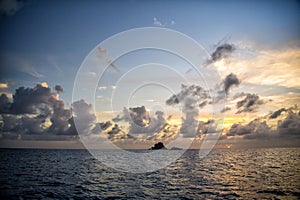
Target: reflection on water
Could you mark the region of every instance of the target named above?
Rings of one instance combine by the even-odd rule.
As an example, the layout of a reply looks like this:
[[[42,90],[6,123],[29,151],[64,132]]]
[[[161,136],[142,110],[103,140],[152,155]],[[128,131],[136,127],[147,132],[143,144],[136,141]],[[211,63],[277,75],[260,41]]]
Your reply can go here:
[[[275,148],[271,149],[214,150],[206,157],[200,160],[198,151],[189,150],[179,159],[164,169],[155,172],[140,174],[121,173],[105,166],[97,161],[86,150],[1,150],[0,179],[0,193],[1,199],[11,198],[15,199],[26,198],[88,198],[93,199],[111,197],[128,199],[129,198],[166,198],[179,199],[185,198],[196,199],[237,199],[264,198],[297,199],[300,195],[300,169],[299,165],[300,153],[300,148]]]

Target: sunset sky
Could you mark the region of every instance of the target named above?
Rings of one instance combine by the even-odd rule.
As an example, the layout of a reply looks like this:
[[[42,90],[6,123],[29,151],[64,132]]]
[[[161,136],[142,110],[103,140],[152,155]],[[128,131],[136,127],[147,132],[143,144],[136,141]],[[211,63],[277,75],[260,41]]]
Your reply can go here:
[[[163,141],[171,146],[185,147],[186,143],[195,141],[190,148],[195,147],[207,135],[219,132],[221,136],[216,147],[226,147],[299,146],[300,142],[300,3],[296,1],[140,1],[129,0],[119,1],[10,1],[2,0],[0,4],[0,61],[1,65],[0,82],[0,123],[0,147],[33,147],[80,148],[70,107],[82,125],[78,131],[89,132],[93,135],[100,135],[125,148],[148,148],[158,141]],[[190,64],[181,58],[168,52],[147,49],[131,52],[115,60],[110,61],[110,49],[103,48],[100,43],[111,36],[130,29],[145,27],[166,28],[180,32],[195,40],[203,49],[203,62],[198,67],[204,78],[200,77]],[[74,95],[73,91],[80,66],[108,67],[103,75],[94,70],[86,71],[86,84],[98,80],[95,91],[83,87]],[[95,92],[94,99],[87,98],[86,93]],[[206,96],[212,93],[216,94],[216,100]],[[129,41],[121,41],[119,45],[126,46]],[[205,87],[206,80],[213,83],[209,87]],[[211,116],[214,109],[217,118]],[[183,81],[180,77],[187,79],[189,84]],[[172,91],[165,89],[164,85],[168,86]],[[176,46],[185,46],[179,42]]]

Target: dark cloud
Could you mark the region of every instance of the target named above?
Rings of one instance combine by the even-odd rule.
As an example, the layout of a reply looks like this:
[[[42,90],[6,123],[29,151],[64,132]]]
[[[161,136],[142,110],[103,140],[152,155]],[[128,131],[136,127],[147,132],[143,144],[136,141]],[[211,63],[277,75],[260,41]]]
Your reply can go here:
[[[91,132],[96,125],[96,117],[93,110],[92,105],[87,103],[85,100],[81,100],[74,102],[72,105],[73,116],[78,133],[83,134],[91,134]]]
[[[112,126],[112,125],[111,121],[105,121],[107,122],[103,122],[99,123],[101,130],[105,131],[106,130],[110,127]]]
[[[136,126],[137,125],[143,127],[147,126],[150,122],[150,118],[149,113],[146,109],[145,106],[143,106],[139,107],[129,108],[129,111],[130,117]]]
[[[20,117],[19,119],[17,116],[9,114],[4,114],[0,115],[2,116],[3,123],[1,128],[1,132],[16,132],[20,130],[21,130],[21,125],[22,121]]]
[[[118,124],[115,124],[113,128],[109,131],[107,132],[108,138],[109,139],[113,141],[125,139],[132,139],[133,137],[124,132],[119,126]]]
[[[124,108],[122,116],[118,116],[112,120],[115,122],[115,123],[121,121],[129,122],[129,134],[154,134],[160,131],[164,125],[165,125],[166,121],[164,117],[164,113],[161,111],[156,111],[155,116],[150,116],[149,112],[146,110],[145,106],[140,106],[142,107],[137,107],[126,109],[128,108]]]
[[[219,45],[211,55],[211,60],[210,58],[207,62],[208,65],[215,62],[227,57],[234,52],[235,48],[232,44],[230,44],[224,43],[226,44]]]
[[[202,108],[208,104],[208,99],[210,99],[210,97],[208,91],[199,86],[193,85],[189,86],[183,85],[181,87],[181,91],[177,94],[176,95],[172,95],[169,99],[166,100],[166,104],[169,105],[175,105],[180,103],[183,107],[182,106],[182,110],[185,115],[186,116],[182,118],[182,121],[181,126],[179,131],[182,135],[184,137],[195,137],[197,133],[198,123],[197,116],[198,118],[199,112],[199,108]]]
[[[14,95],[13,96],[13,102],[11,105],[11,113],[16,114],[36,114],[39,112],[39,108],[42,106],[48,106],[52,107],[52,103],[51,99],[55,99],[55,96],[51,93],[51,89],[47,87],[43,87],[42,85],[38,84],[33,88],[29,88],[21,87],[17,89],[16,90]]]
[[[12,103],[5,101],[5,105],[1,104],[1,112],[5,107],[7,113],[18,116],[22,119],[22,127],[24,132],[33,134],[45,132],[50,131],[56,134],[63,134],[67,131],[68,127],[68,120],[71,116],[71,111],[64,108],[64,102],[58,99],[57,94],[52,93],[50,88],[44,86],[38,83],[34,88],[29,88],[21,87],[16,90],[13,99]],[[49,129],[45,126],[46,118],[50,118],[52,124]]]
[[[37,84],[32,88],[21,87],[16,90],[11,103],[5,94],[0,96],[0,109],[2,120],[1,131],[4,133],[9,133],[16,132],[24,138],[40,138],[38,139],[57,138],[50,135],[57,135],[76,136],[77,132],[72,114],[71,108],[65,108],[64,102],[58,98],[58,94],[51,91],[47,84]],[[87,111],[82,111],[87,108],[82,101],[72,103],[73,111],[77,112],[76,118],[84,119],[83,123],[87,122],[87,120],[94,120],[96,117],[87,114]],[[56,91],[62,91],[62,87],[56,87]],[[26,135],[39,135],[35,137],[26,137]]]
[[[231,73],[229,73],[221,83],[217,84],[215,89],[218,90],[218,93],[215,99],[214,100],[215,103],[219,103],[224,101],[225,99],[226,101],[226,95],[228,96],[230,91],[232,87],[237,86],[241,83],[241,80],[235,74]]]
[[[210,97],[208,91],[203,89],[202,87],[195,85],[187,86],[183,84],[181,86],[181,90],[178,94],[174,95],[173,95],[168,99],[166,100],[166,104],[169,105],[173,105],[178,104],[185,100],[187,96],[188,97],[194,97],[198,99],[200,103],[199,104],[200,108],[202,104],[208,104],[203,102],[207,101],[205,100],[211,98]],[[200,100],[204,100],[205,101],[200,102]]]
[[[197,135],[206,134],[215,133],[220,131],[222,131],[217,129],[217,122],[216,124],[214,120],[208,120],[207,122],[201,121],[199,121],[197,133],[199,134]]]
[[[53,102],[52,115],[50,119],[52,124],[51,123],[50,130],[51,132],[57,134],[64,134],[68,133],[69,135],[69,121],[68,121],[71,117],[72,115],[71,110],[67,109],[64,108],[64,103],[63,101],[51,100],[55,102]]]
[[[59,93],[63,92],[63,88],[59,85],[57,85],[55,86],[55,90],[58,94]]]
[[[0,14],[4,15],[11,16],[15,14],[17,12],[24,6],[24,2],[19,0],[1,0],[0,3]]]
[[[138,107],[130,108],[128,109],[124,107],[123,111],[123,115],[121,117],[119,116],[113,119],[114,122],[123,121],[121,120],[129,122],[138,126],[144,127],[148,125],[150,122],[150,117],[148,112],[145,107],[146,106],[140,106],[142,107]]]
[[[23,116],[22,119],[22,132],[28,134],[40,134],[44,132],[45,130],[44,126],[43,128],[43,123],[45,123],[45,119],[37,117],[33,117]]]
[[[273,133],[272,132],[271,128],[267,125],[266,121],[260,121],[262,120],[258,118],[254,120],[245,125],[239,124],[236,123],[232,125],[228,132],[225,134],[228,136],[244,136],[244,138],[249,139],[254,139],[254,137],[265,137],[271,133]],[[250,136],[245,136],[247,135],[252,135]]]
[[[163,127],[157,133],[152,136],[146,138],[146,140],[151,141],[164,141],[166,142],[175,138],[178,132],[178,126],[173,124],[165,123]]]
[[[9,113],[11,104],[10,103],[9,99],[6,94],[1,94],[0,99],[0,113]]]
[[[115,124],[112,129],[106,132],[109,138],[113,141],[120,139],[128,139],[137,140],[139,136],[142,136],[144,141],[158,141],[162,140],[167,141],[175,137],[178,132],[178,128],[177,125],[172,125],[167,122],[167,120],[170,120],[171,116],[168,116],[166,121],[163,111],[156,111],[154,116],[150,114],[144,106],[129,108],[124,108],[122,114],[113,119],[115,123],[123,121],[129,123],[129,130],[126,134],[119,125]]]
[[[199,104],[199,108],[201,108],[205,107],[208,103],[208,101],[204,101]]]
[[[283,112],[287,110],[284,108],[282,108],[272,113],[269,117],[269,119],[274,119],[281,115],[282,111]]]
[[[230,90],[233,86],[238,86],[241,82],[235,74],[231,73],[228,75],[227,75],[223,82],[224,84],[224,89],[226,94],[228,95]]]
[[[284,120],[279,120],[277,126],[272,128],[267,123],[266,119],[270,117],[265,116],[255,119],[247,124],[244,125],[240,123],[236,123],[232,125],[230,129],[227,131],[226,136],[243,136],[244,139],[268,139],[272,138],[283,139],[300,138],[300,117],[298,108],[295,105],[295,107],[280,109],[282,111],[287,111],[283,119]],[[279,111],[276,115],[280,116],[278,115]],[[277,111],[273,112],[276,113]]]
[[[296,108],[291,108],[287,110],[288,112],[287,116],[282,120],[278,122],[278,126],[277,129],[280,135],[285,136],[300,136],[300,111]]]
[[[236,105],[237,109],[240,109],[237,111],[237,115],[238,113],[247,112],[255,112],[259,105],[261,105],[265,103],[262,99],[261,101],[260,97],[256,94],[248,94],[250,93],[246,94],[245,98],[240,101],[238,101]]]
[[[226,107],[224,108],[219,112],[224,113],[227,111],[231,110],[231,108],[230,107]]]

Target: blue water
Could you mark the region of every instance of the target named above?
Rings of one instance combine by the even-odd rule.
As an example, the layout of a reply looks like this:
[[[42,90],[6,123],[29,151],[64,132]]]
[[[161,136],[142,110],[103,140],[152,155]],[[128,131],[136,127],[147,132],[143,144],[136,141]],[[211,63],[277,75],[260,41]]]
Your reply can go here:
[[[300,148],[269,148],[267,149],[239,149],[213,150],[207,157],[200,159],[196,150],[189,150],[179,159],[164,169],[150,173],[135,174],[118,172],[105,166],[95,159],[85,150],[48,150],[26,149],[0,149],[0,199],[84,199],[103,199],[107,198],[128,199],[248,199],[256,198],[261,199],[300,199]]]

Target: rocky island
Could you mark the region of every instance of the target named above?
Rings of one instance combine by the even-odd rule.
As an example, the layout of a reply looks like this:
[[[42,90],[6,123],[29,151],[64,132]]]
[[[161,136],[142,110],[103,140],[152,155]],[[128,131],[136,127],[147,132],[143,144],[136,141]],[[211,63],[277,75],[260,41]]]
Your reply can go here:
[[[167,149],[162,142],[159,142],[157,143],[152,147],[148,150],[156,150],[163,149]]]

